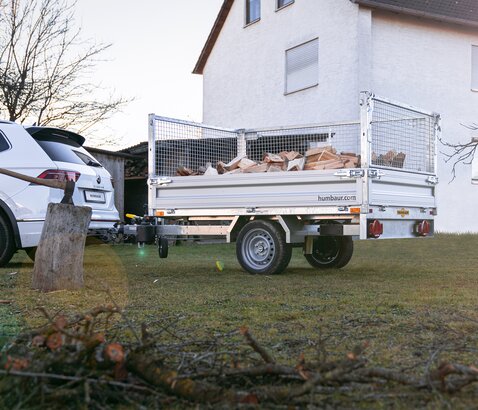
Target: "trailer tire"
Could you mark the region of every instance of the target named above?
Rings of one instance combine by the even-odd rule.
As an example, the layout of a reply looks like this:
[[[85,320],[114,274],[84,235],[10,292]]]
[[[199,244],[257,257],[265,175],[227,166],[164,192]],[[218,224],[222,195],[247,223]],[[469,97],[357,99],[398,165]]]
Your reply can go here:
[[[319,269],[324,269],[341,268],[346,266],[351,259],[353,254],[353,239],[349,236],[330,236],[325,237],[318,237],[314,239],[312,254],[308,255],[304,255],[309,264],[313,267]]]
[[[15,241],[11,227],[9,222],[2,212],[0,212],[0,267],[2,267],[9,263],[12,257],[16,250]]]
[[[247,223],[239,232],[236,243],[236,252],[237,258],[241,266],[248,272],[252,274],[257,274],[272,275],[279,274],[285,270],[291,260],[292,252],[292,245],[286,243],[285,234],[278,224],[270,221],[262,220],[256,220]]]
[[[169,243],[167,238],[163,237],[159,237],[158,240],[158,250],[159,256],[162,260],[162,258],[166,258],[168,257]]]

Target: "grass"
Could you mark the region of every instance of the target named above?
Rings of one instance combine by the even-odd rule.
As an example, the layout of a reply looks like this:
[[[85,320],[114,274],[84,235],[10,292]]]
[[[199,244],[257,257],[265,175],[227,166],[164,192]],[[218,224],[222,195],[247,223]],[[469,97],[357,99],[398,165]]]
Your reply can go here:
[[[314,355],[319,338],[323,339],[331,355],[342,355],[358,343],[369,342],[368,357],[373,364],[423,371],[434,354],[441,359],[456,360],[466,364],[477,364],[478,334],[477,298],[478,294],[478,235],[442,235],[432,239],[372,241],[356,242],[354,256],[350,264],[342,270],[319,272],[310,267],[297,248],[287,272],[277,276],[252,276],[242,271],[236,260],[233,245],[204,245],[171,247],[169,259],[160,260],[154,247],[137,248],[131,245],[114,246],[100,245],[87,247],[85,259],[86,289],[78,292],[63,291],[44,294],[29,289],[33,265],[21,251],[17,254],[9,267],[0,269],[0,299],[11,299],[13,304],[0,306],[0,344],[22,328],[40,325],[44,320],[34,308],[40,304],[52,312],[81,312],[109,300],[103,286],[108,286],[116,303],[124,307],[133,323],[152,322],[165,315],[176,316],[189,337],[207,337],[216,332],[228,332],[246,324],[256,336],[278,356],[291,362],[302,352]],[[440,406],[443,400],[454,407],[467,407],[478,390],[472,386],[468,392],[455,397],[425,398],[419,406]],[[216,260],[223,261],[224,269],[221,273],[216,268]]]

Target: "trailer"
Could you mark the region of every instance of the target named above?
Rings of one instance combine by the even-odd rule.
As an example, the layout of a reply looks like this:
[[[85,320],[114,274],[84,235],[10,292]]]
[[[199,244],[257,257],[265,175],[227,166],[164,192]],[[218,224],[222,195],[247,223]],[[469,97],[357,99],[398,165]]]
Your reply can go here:
[[[436,207],[435,194],[437,182],[437,140],[440,129],[440,115],[379,97],[369,92],[361,92],[359,100],[359,121],[254,129],[227,129],[162,117],[153,114],[149,115],[149,191],[148,216],[142,224],[124,226],[125,234],[136,234],[139,244],[157,242],[160,257],[167,257],[168,238],[221,237],[227,242],[235,242],[238,262],[250,274],[279,274],[289,265],[293,247],[301,247],[309,264],[318,269],[341,268],[352,258],[354,240],[377,240],[389,238],[421,238],[433,236]]]

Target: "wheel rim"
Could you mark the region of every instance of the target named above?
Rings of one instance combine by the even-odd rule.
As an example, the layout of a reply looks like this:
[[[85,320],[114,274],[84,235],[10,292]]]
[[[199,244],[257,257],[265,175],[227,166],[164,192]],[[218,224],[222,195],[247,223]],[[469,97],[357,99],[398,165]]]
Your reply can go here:
[[[270,234],[266,230],[260,229],[255,229],[248,232],[244,237],[241,248],[245,262],[251,267],[256,270],[260,270],[269,267],[272,263],[276,253],[276,249],[274,241]]]
[[[337,259],[339,255],[340,251],[340,245],[339,241],[335,238],[327,237],[329,238],[317,238],[314,242],[313,257],[317,262],[325,265],[330,263]]]

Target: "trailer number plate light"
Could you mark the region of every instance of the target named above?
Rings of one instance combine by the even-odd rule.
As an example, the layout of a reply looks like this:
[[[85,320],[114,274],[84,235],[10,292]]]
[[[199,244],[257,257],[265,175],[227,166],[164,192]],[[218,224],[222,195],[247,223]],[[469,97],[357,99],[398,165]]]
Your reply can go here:
[[[397,210],[397,214],[400,215],[403,219],[406,215],[407,217],[410,213],[411,212],[407,209],[403,208],[399,210]]]

